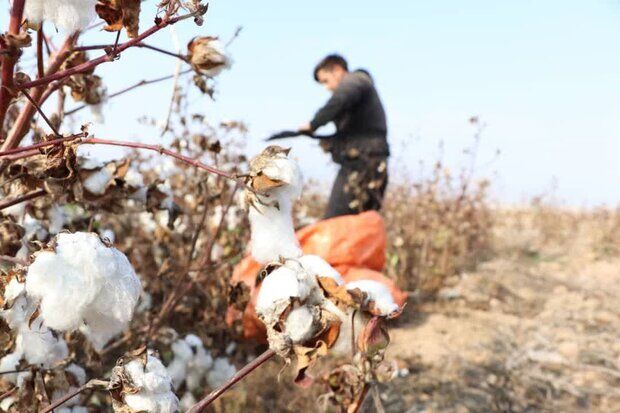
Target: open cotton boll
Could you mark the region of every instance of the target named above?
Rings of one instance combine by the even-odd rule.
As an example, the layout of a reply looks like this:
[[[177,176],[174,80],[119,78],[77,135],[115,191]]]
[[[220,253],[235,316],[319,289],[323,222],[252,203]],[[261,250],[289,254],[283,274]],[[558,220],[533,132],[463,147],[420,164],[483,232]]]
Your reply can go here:
[[[174,413],[178,411],[178,399],[172,391],[172,381],[165,367],[157,357],[149,354],[145,366],[140,358],[136,358],[125,365],[124,370],[133,385],[138,391],[135,393],[124,395],[124,400],[127,406],[137,411],[141,411],[157,413]]]
[[[337,339],[333,346],[330,350],[334,355],[343,356],[352,354],[353,351],[352,346],[353,343],[357,343],[357,337],[364,327],[369,318],[360,311],[354,311],[353,309],[349,309],[346,314],[339,315],[341,321],[339,334]]]
[[[196,399],[193,395],[191,391],[186,391],[180,400],[179,406],[182,412],[183,411],[188,411],[193,405],[197,403]]]
[[[25,6],[24,13],[26,18],[33,23],[39,23],[43,21],[48,21],[67,33],[72,33],[78,30],[85,28],[95,16],[95,5],[98,0],[27,0]]]
[[[312,338],[316,333],[319,327],[320,313],[318,307],[301,306],[291,311],[287,317],[285,323],[285,331],[294,343],[302,343]]]
[[[79,232],[72,234],[65,233],[57,235],[55,251],[43,251],[36,254],[34,262],[29,266],[26,278],[26,290],[29,296],[40,301],[41,317],[49,328],[61,331],[72,331],[83,326],[87,336],[98,350],[113,336],[121,332],[130,321],[141,291],[140,282],[126,256],[114,248],[105,246],[96,234]]]
[[[256,310],[259,315],[265,315],[280,306],[282,310],[289,304],[291,298],[297,298],[302,301],[306,299],[313,287],[310,277],[304,272],[299,272],[285,265],[278,268],[271,272],[263,281],[257,299]]]
[[[319,256],[315,255],[304,255],[298,260],[306,271],[313,276],[328,277],[333,279],[340,285],[344,284],[343,280],[340,273],[332,267],[329,263]]]
[[[207,372],[212,366],[213,360],[209,352],[205,349],[201,339],[195,335],[191,334],[174,342],[171,347],[174,357],[167,369],[171,377],[175,389],[179,388],[181,384],[185,381],[189,390],[193,390],[201,388],[201,383]]]
[[[95,171],[94,171],[88,175],[88,177],[83,181],[83,185],[86,190],[95,195],[100,195],[104,194],[107,187],[108,183],[112,180],[113,176],[111,172],[108,168],[104,167],[100,169]]]
[[[367,303],[372,300],[375,304],[375,308],[383,315],[389,315],[399,310],[399,306],[395,302],[389,290],[385,285],[373,280],[358,280],[347,283],[346,286],[347,290],[358,289],[367,294],[366,304]]]
[[[215,359],[212,367],[207,374],[207,381],[209,385],[212,389],[219,387],[227,380],[234,375],[237,371],[234,365],[230,363],[228,359],[221,357]]]
[[[285,154],[280,154],[271,160],[262,170],[263,174],[272,179],[284,182],[286,185],[276,188],[275,191],[285,195],[292,200],[298,199],[301,195],[303,183],[303,178],[298,164],[295,160],[288,158]]]

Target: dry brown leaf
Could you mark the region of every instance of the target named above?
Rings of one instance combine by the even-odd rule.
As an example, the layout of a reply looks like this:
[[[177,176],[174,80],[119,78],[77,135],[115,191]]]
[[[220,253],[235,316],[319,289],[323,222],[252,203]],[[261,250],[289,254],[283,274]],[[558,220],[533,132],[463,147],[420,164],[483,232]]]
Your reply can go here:
[[[111,32],[120,31],[123,27],[126,29],[128,37],[133,38],[137,37],[139,33],[139,24],[140,0],[100,0],[95,7],[97,13],[100,18],[104,20],[107,24],[103,29]]]

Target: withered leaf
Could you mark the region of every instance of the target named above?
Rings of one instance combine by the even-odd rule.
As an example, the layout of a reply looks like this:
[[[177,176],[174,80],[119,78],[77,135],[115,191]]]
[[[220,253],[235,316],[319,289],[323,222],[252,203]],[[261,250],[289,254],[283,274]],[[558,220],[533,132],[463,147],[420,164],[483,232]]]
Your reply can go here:
[[[28,323],[28,327],[31,328],[32,324],[40,314],[41,311],[40,306],[37,306],[37,307],[30,317]]]
[[[127,33],[128,37],[133,38],[137,37],[139,33],[140,0],[99,0],[95,7],[95,9],[99,17],[104,20],[107,24],[103,29],[111,32],[119,31],[124,27]]]
[[[325,356],[328,352],[328,345],[323,341],[319,340],[314,347],[307,347],[300,345],[293,346],[293,349],[296,356],[296,367],[297,373],[294,382],[302,386],[307,386],[312,379],[306,375],[306,370],[315,363],[318,358]]]

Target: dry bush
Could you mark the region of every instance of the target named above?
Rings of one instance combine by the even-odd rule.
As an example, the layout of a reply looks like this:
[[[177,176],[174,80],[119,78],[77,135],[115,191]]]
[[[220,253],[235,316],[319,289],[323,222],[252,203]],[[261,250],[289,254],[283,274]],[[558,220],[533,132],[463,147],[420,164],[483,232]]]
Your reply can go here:
[[[492,227],[492,215],[488,205],[487,193],[488,181],[473,182],[463,174],[456,180],[441,163],[436,163],[431,178],[412,184],[402,184],[392,185],[387,197],[384,209],[390,243],[388,249],[388,274],[398,280],[400,286],[419,293],[423,296],[431,296],[444,286],[447,278],[465,269],[473,266],[484,257],[489,247],[489,239]]]

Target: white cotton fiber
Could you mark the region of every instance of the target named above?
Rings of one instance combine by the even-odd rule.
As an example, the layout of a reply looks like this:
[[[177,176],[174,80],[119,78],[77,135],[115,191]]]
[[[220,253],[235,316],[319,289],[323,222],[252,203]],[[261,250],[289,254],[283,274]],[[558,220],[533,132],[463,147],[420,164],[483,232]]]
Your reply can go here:
[[[187,387],[190,391],[202,388],[202,382],[208,371],[212,366],[213,360],[209,352],[205,349],[201,339],[197,335],[189,334],[184,339],[180,339],[174,342],[171,347],[174,357],[167,369],[175,389],[178,389],[185,380]]]
[[[269,274],[263,281],[257,298],[256,311],[260,315],[270,311],[277,304],[290,301],[291,298],[297,298],[303,301],[309,294],[313,285],[309,282],[307,274],[303,273],[299,273],[295,270],[287,266],[281,266]]]
[[[104,194],[108,184],[112,179],[112,174],[106,166],[100,169],[91,172],[83,182],[84,188],[89,192],[95,195],[100,195]]]
[[[235,374],[237,370],[234,365],[230,363],[228,359],[221,357],[215,359],[212,367],[209,371],[207,375],[207,381],[210,387],[214,389],[220,386],[227,380]]]
[[[294,343],[301,343],[313,337],[317,331],[317,325],[315,317],[311,308],[306,306],[301,306],[291,311],[287,317],[285,323],[285,331]]]
[[[84,28],[91,22],[95,15],[95,5],[98,0],[27,0],[25,6],[24,15],[31,23],[39,23],[43,21],[48,21],[67,33],[71,33]]]
[[[298,259],[298,260],[306,271],[313,276],[328,277],[333,279],[340,285],[345,284],[339,272],[332,267],[329,263],[319,256],[315,255],[304,255]]]
[[[346,284],[347,291],[348,290],[358,289],[367,294],[367,302],[371,301],[371,300],[375,302],[375,308],[383,315],[389,315],[397,311],[399,307],[395,302],[388,288],[383,284],[373,280],[357,280]]]
[[[178,399],[172,390],[172,381],[166,369],[159,359],[152,355],[148,355],[146,365],[138,358],[133,360],[126,364],[124,369],[130,380],[138,390],[136,393],[128,394],[124,394],[124,400],[127,405],[136,411],[142,411],[156,413],[174,413],[178,411]]]
[[[26,290],[29,296],[40,301],[41,316],[47,327],[61,331],[72,331],[81,327],[96,349],[100,349],[111,338],[122,331],[130,321],[141,291],[140,282],[126,256],[115,248],[105,246],[96,234],[79,232],[72,234],[65,233],[57,235],[55,251],[43,251],[37,254],[34,261],[28,269],[26,280]]]
[[[295,234],[291,214],[291,202],[286,200],[280,203],[280,209],[263,205],[256,205],[256,207],[250,207],[249,214],[249,218],[251,225],[251,253],[253,258],[261,264],[265,264],[277,260],[281,257],[288,258],[298,258],[303,254]]]

